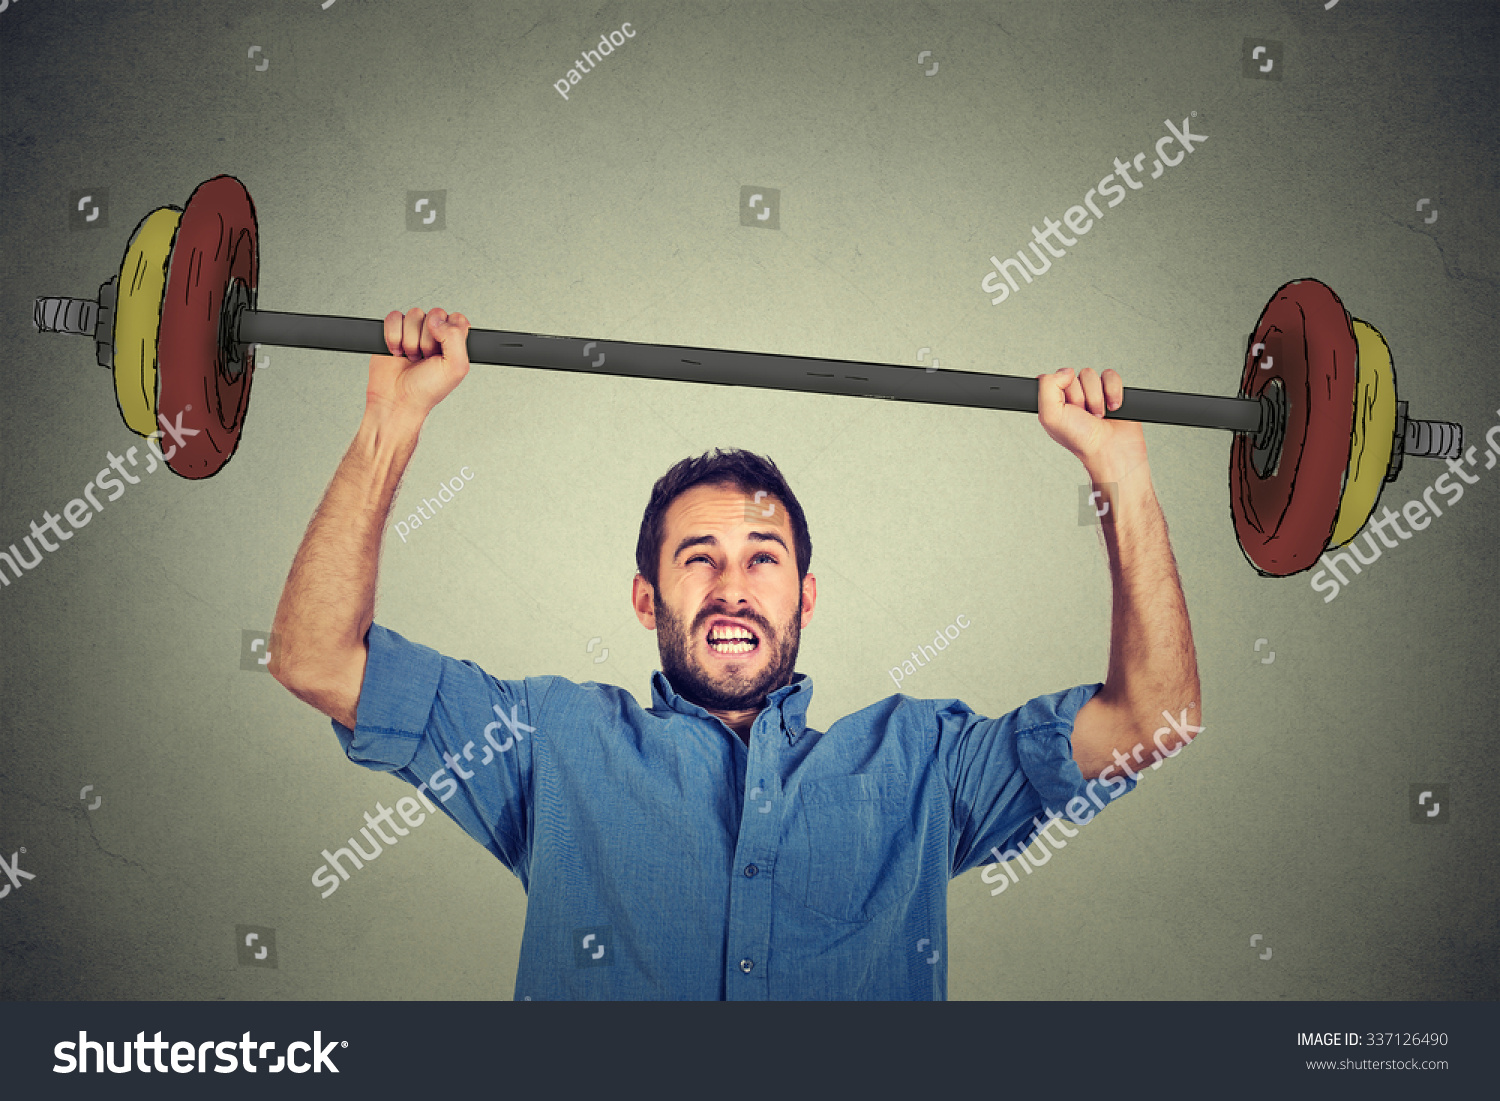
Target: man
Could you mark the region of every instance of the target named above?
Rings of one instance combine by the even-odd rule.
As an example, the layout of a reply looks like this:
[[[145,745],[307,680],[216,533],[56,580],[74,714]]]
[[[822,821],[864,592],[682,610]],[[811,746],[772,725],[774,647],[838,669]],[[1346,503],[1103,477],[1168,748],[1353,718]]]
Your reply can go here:
[[[512,870],[527,888],[528,906],[515,994],[516,999],[945,999],[947,881],[1028,842],[1044,817],[1089,815],[1134,786],[1135,774],[1200,730],[1198,676],[1187,613],[1137,423],[1102,417],[1121,403],[1122,381],[1114,370],[1038,376],[1039,420],[1052,438],[1080,458],[1108,507],[1103,526],[1114,586],[1108,679],[1039,697],[997,720],[980,717],[959,701],[891,696],[818,732],[804,723],[813,683],[794,668],[800,633],[811,621],[817,593],[804,514],[773,464],[742,451],[683,461],[657,483],[641,527],[631,602],[644,627],[658,632],[662,669],[652,675],[653,707],[643,711],[624,690],[544,675],[505,682],[372,623],[379,553],[388,511],[428,413],[468,374],[466,317],[416,309],[384,319],[389,356],[371,357],[365,416],[310,525],[290,571],[273,627],[280,641],[269,670],[294,694],[329,716],[350,760],[406,779]],[[1162,711],[1185,718],[1164,731]],[[1124,768],[1104,789],[1090,782]]]

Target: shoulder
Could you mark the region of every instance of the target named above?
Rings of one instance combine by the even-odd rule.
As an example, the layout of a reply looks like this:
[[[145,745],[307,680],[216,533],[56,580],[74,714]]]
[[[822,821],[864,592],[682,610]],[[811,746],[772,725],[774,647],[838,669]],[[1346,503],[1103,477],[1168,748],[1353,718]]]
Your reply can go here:
[[[575,682],[560,675],[543,675],[525,678],[523,682],[528,696],[534,706],[548,711],[603,712],[634,716],[646,715],[633,694],[618,686],[591,681]]]

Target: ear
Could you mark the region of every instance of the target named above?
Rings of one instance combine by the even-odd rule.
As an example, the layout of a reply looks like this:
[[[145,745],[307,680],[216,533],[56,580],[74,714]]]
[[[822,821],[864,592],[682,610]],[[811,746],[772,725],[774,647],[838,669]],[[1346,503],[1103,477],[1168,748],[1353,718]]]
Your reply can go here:
[[[810,572],[803,578],[802,591],[800,628],[807,628],[812,618],[817,596],[816,578]]]
[[[633,578],[631,603],[639,621],[649,630],[656,631],[656,619],[654,609],[654,590],[650,583],[638,572]]]

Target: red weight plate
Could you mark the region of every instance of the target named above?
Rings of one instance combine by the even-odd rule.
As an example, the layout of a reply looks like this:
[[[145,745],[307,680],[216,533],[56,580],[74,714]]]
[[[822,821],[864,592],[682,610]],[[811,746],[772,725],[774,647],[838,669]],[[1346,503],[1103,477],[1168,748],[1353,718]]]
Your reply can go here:
[[[172,248],[158,340],[160,389],[157,405],[162,436],[158,443],[172,471],[190,480],[211,477],[229,460],[238,444],[248,403],[253,373],[253,355],[248,349],[237,376],[231,378],[220,342],[220,317],[232,279],[238,279],[253,293],[258,281],[257,225],[252,201],[239,179],[222,174],[199,185],[186,203]]]
[[[1357,345],[1350,318],[1336,294],[1322,282],[1305,278],[1282,285],[1267,305],[1254,330],[1240,390],[1241,396],[1257,397],[1276,379],[1280,379],[1287,399],[1287,424],[1279,461],[1268,477],[1260,477],[1252,463],[1253,436],[1238,434],[1231,445],[1230,500],[1237,537],[1246,557],[1264,575],[1284,577],[1312,567],[1325,549],[1337,516],[1350,447],[1357,375]],[[1271,367],[1261,367],[1269,356]]]

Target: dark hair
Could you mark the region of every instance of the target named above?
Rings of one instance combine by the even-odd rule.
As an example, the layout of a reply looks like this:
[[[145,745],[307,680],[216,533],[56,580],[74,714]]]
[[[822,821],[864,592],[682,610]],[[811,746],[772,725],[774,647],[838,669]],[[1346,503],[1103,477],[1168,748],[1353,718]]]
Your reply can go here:
[[[811,543],[803,511],[777,467],[770,459],[741,449],[715,449],[698,457],[685,458],[674,465],[655,484],[641,523],[636,550],[637,570],[659,594],[658,575],[660,552],[664,536],[665,516],[671,504],[679,495],[698,485],[733,486],[749,496],[762,490],[783,502],[791,521],[799,588],[808,571],[811,555]]]

